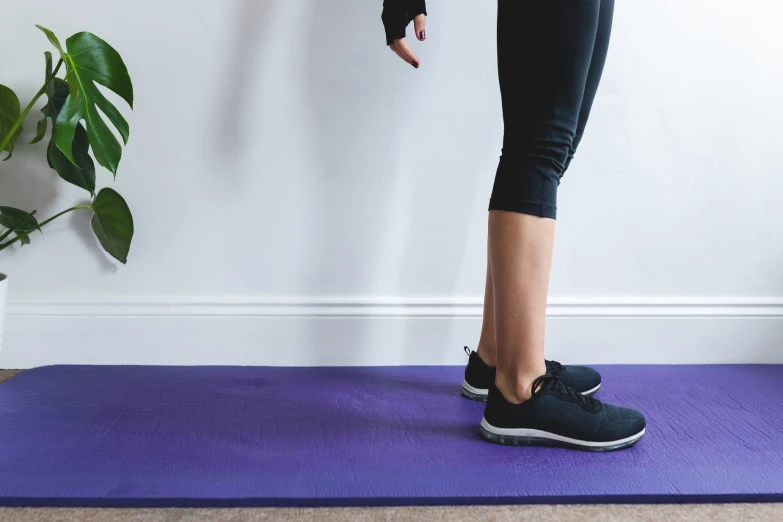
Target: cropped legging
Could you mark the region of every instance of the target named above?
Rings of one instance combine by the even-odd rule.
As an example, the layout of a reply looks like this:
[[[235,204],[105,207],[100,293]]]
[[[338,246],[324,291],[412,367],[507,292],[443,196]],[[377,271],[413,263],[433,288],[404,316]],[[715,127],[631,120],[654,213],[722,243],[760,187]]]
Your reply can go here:
[[[608,49],[615,0],[498,0],[498,68],[505,130],[502,153],[496,175],[488,210],[502,210],[556,219],[557,189],[582,137],[601,77]]]

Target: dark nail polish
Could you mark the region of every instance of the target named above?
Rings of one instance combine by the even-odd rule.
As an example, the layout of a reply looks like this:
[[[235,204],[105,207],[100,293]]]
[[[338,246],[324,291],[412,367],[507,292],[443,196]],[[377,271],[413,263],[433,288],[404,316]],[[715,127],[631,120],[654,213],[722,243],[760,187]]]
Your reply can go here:
[[[419,66],[415,62],[411,64],[413,67],[418,69]]]
[[[421,40],[425,40],[426,39],[426,35],[424,30],[423,29],[420,33],[420,38]]]

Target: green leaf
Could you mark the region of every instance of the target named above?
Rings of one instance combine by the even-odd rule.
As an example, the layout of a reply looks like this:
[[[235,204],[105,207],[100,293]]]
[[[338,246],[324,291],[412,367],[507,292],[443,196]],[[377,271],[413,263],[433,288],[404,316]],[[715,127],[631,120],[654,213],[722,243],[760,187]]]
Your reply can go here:
[[[132,215],[124,199],[115,191],[109,188],[104,188],[98,194],[92,206],[95,213],[91,222],[92,228],[104,249],[112,256],[123,264],[127,263],[127,256],[129,252],[134,230]]]
[[[0,143],[9,134],[12,128],[21,115],[21,109],[19,100],[14,91],[4,85],[0,85]],[[10,159],[12,155],[15,141],[21,133],[22,128],[21,125],[8,144],[6,145],[5,150],[9,153],[5,160]]]
[[[30,143],[31,144],[35,144],[42,140],[46,132],[48,124],[45,113],[45,117],[38,122],[36,135]],[[53,70],[52,59],[52,55],[49,51],[45,51],[45,58],[46,65],[45,76],[45,81],[47,81],[52,74]],[[52,82],[47,85],[47,92],[49,86]]]
[[[0,206],[0,226],[1,226],[13,231],[22,244],[30,244],[29,233],[35,230],[40,230],[37,220],[29,212],[18,209],[12,207]],[[2,236],[5,237],[7,233]]]
[[[70,87],[70,93],[58,116],[54,130],[56,144],[65,154],[68,159],[75,163],[72,145],[75,132],[80,121],[84,119],[90,144],[97,162],[115,175],[122,155],[122,147],[102,117],[101,111],[117,130],[126,145],[128,140],[129,130],[127,122],[113,104],[106,99],[95,83],[104,86],[117,94],[133,108],[133,89],[127,69],[119,53],[105,42],[91,33],[81,32],[72,36],[66,41],[67,51],[63,56],[66,64],[66,79]]]
[[[38,122],[37,127],[37,131],[36,135],[30,143],[30,144],[34,144],[40,142],[45,136],[48,124],[48,119],[45,117]]]
[[[59,78],[54,78],[47,87],[47,94],[48,100],[46,105],[40,110],[44,115],[52,119],[54,123],[69,94],[68,82]]]
[[[73,139],[72,151],[75,163],[71,162],[57,146],[53,134],[47,149],[47,159],[50,167],[54,169],[62,179],[88,191],[92,197],[95,190],[96,177],[94,163],[89,154],[89,141],[84,126],[78,124]],[[43,114],[52,119],[53,125],[70,92],[67,82],[59,78],[55,78],[47,88],[48,103],[42,109]]]
[[[0,225],[9,229],[13,228],[17,232],[31,232],[40,228],[35,217],[29,215],[30,212],[25,211],[11,207],[4,206],[0,206]]]
[[[39,25],[35,26],[40,29],[46,35],[48,39],[60,53],[63,58],[65,54],[58,39],[51,30],[45,28]]]
[[[89,144],[87,134],[81,123],[76,130],[73,142],[73,154],[76,164],[72,163],[56,145],[54,137],[51,138],[47,151],[47,159],[50,167],[54,169],[62,179],[88,191],[91,196],[95,193],[96,175],[93,161],[89,154]]]

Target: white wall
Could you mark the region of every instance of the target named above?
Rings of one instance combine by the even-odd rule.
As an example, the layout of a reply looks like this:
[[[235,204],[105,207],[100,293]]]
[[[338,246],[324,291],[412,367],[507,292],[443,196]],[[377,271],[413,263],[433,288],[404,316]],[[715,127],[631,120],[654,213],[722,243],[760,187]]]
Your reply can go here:
[[[477,342],[485,263],[486,208],[503,135],[496,75],[494,1],[481,13],[467,0],[431,0],[427,43],[415,46],[424,64],[418,71],[404,64],[384,47],[379,0],[228,0],[111,2],[26,0],[2,11],[0,41],[11,48],[0,62],[0,79],[28,101],[41,82],[47,41],[33,26],[42,23],[62,37],[88,29],[110,42],[124,57],[135,83],[136,111],[129,115],[131,135],[115,185],[135,212],[136,236],[127,266],[117,267],[96,247],[85,215],[62,219],[30,246],[0,256],[0,270],[11,275],[11,300],[0,367],[22,367],[59,362],[226,364],[458,364],[465,361],[460,346]],[[725,0],[618,0],[610,55],[585,139],[561,187],[548,340],[549,355],[571,362],[783,362],[783,171],[778,154],[783,137],[783,5],[774,0],[750,0],[741,5]],[[12,161],[0,164],[0,203],[52,213],[83,197],[46,168],[43,144],[19,147]],[[31,138],[37,114],[29,120],[24,138]]]

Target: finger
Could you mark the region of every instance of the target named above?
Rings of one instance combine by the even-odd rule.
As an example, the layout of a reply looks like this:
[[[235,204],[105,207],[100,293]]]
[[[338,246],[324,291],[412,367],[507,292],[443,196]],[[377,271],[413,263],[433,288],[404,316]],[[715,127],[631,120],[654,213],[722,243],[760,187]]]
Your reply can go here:
[[[418,68],[420,64],[419,58],[415,55],[406,42],[405,39],[399,39],[395,41],[395,48],[400,54],[403,59],[415,67]]]
[[[396,44],[391,44],[393,45],[389,46],[391,50],[397,54],[402,60],[408,63],[410,63],[408,59],[397,49]]]
[[[391,50],[397,54],[403,61],[412,65],[417,68],[417,65],[414,63],[412,63],[409,57],[405,56],[398,46],[397,47],[396,43],[390,46]]]
[[[416,34],[418,40],[423,41],[426,39],[426,15],[422,14],[418,14],[414,19],[414,26]]]

